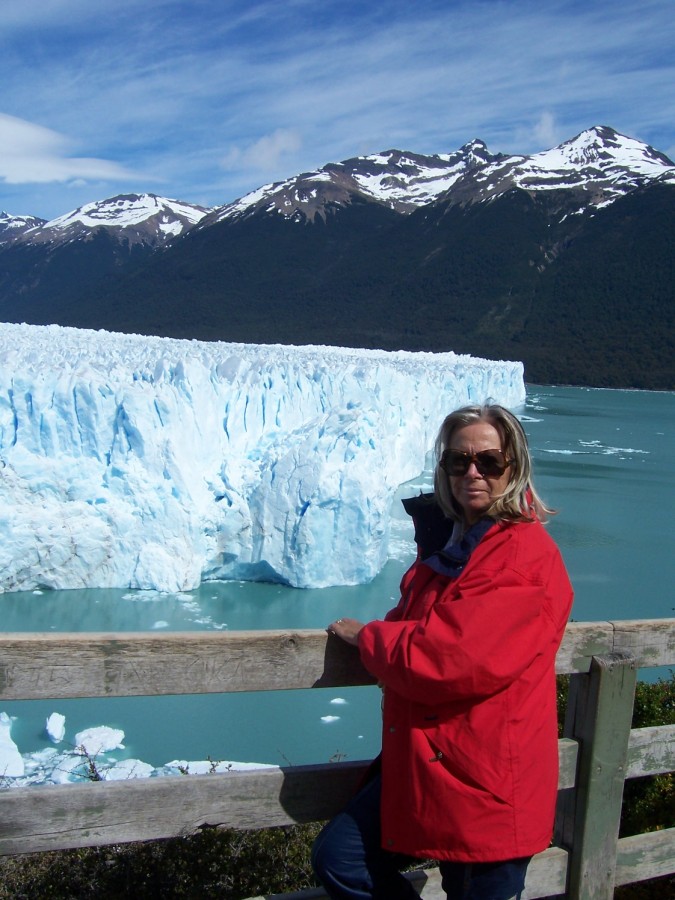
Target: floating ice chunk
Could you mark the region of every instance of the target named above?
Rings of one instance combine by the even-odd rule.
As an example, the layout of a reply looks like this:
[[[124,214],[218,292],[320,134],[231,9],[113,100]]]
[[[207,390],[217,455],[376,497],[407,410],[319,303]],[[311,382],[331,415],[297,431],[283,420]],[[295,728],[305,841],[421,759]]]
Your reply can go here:
[[[51,747],[30,753],[22,754],[25,768],[24,777],[15,779],[11,784],[12,787],[20,787],[31,785],[50,783],[52,779],[52,773],[59,760],[61,755],[56,748]]]
[[[76,749],[83,747],[89,756],[93,756],[116,749],[123,749],[124,731],[106,726],[98,726],[78,732],[75,737],[75,745]]]
[[[0,712],[0,777],[4,776],[13,778],[23,776],[25,771],[24,761],[19,751],[17,746],[11,738],[11,727],[13,719],[4,712]]]
[[[339,720],[341,718],[338,716],[331,715],[321,716],[321,721],[325,723],[331,723]]]
[[[345,705],[347,704],[347,700],[343,698],[339,697],[338,697],[331,699],[330,703],[334,705]]]
[[[115,763],[103,773],[103,779],[107,781],[119,781],[137,778],[142,778],[151,776],[155,770],[151,765],[138,759],[127,759]]]
[[[58,784],[62,784],[74,782],[80,782],[90,777],[83,763],[82,755],[65,753],[58,757],[52,771],[49,779],[53,783]]]
[[[65,734],[65,716],[55,712],[50,715],[46,722],[46,731],[51,741],[57,743],[63,741]]]
[[[277,769],[276,765],[252,762],[197,760],[190,761],[186,760],[174,760],[166,763],[162,769],[157,770],[157,774],[174,774],[179,772],[183,774],[203,774],[224,773],[230,771],[239,771],[261,769]]]

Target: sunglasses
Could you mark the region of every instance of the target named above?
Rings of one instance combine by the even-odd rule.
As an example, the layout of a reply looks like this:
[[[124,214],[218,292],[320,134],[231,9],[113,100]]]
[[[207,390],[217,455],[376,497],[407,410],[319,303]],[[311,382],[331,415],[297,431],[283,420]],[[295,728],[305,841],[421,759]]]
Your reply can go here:
[[[498,477],[504,474],[507,468],[513,465],[513,460],[506,460],[502,451],[497,449],[489,449],[472,454],[458,450],[446,449],[443,453],[440,460],[440,467],[450,476],[464,476],[468,471],[470,466],[473,462],[480,475],[487,477]]]

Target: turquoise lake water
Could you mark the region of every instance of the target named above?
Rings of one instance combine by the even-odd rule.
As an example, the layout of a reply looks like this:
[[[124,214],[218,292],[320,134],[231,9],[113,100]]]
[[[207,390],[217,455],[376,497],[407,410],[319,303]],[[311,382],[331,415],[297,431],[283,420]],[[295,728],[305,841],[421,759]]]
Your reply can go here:
[[[675,495],[675,394],[528,385],[528,397],[522,416],[531,446],[538,490],[559,512],[548,527],[561,548],[576,590],[573,618],[580,621],[675,617],[675,549],[672,525]],[[11,733],[23,753],[49,745],[43,729],[46,716],[55,711],[65,714],[68,735],[87,727],[105,724],[124,729],[126,750],[117,752],[117,758],[136,757],[157,766],[173,759],[222,759],[286,765],[372,757],[379,749],[380,694],[375,688],[251,694],[5,703],[0,709],[17,718]],[[390,562],[369,585],[304,591],[270,584],[206,583],[186,594],[172,595],[124,590],[90,590],[0,594],[2,631],[170,631],[300,628],[322,628],[339,614],[365,619],[380,617],[397,601],[399,578],[414,556],[411,527],[396,500]],[[402,497],[430,487],[428,472],[399,490]]]

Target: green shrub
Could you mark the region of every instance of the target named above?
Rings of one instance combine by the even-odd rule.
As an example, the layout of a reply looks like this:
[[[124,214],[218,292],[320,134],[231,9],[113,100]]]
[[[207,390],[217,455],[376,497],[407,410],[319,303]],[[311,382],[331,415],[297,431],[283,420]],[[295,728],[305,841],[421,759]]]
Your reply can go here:
[[[0,899],[5,900],[114,900],[124,897],[153,900],[225,898],[239,900],[265,893],[291,891],[315,884],[309,861],[309,851],[320,826],[315,824],[244,832],[211,828],[193,836],[157,841],[37,854],[0,860]]]
[[[673,773],[628,780],[624,789],[621,828],[621,836],[637,834],[675,826],[675,777]],[[652,684],[637,682],[632,722],[633,728],[675,724],[675,672],[671,672],[670,679],[660,679]]]

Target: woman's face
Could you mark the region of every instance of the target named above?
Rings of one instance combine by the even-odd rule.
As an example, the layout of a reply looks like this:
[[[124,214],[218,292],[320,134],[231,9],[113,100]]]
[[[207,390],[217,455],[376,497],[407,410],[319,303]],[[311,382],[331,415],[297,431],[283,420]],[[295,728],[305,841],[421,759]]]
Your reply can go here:
[[[484,515],[497,497],[504,493],[512,474],[512,468],[508,467],[501,476],[484,476],[477,470],[476,463],[472,461],[465,475],[448,476],[452,495],[463,511],[468,524],[474,524]],[[500,434],[494,426],[487,422],[479,422],[457,429],[452,435],[448,445],[450,449],[472,454],[485,450],[503,450]]]

